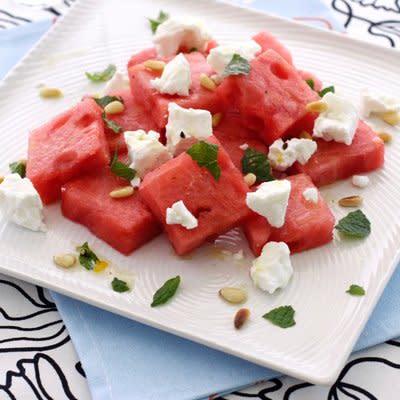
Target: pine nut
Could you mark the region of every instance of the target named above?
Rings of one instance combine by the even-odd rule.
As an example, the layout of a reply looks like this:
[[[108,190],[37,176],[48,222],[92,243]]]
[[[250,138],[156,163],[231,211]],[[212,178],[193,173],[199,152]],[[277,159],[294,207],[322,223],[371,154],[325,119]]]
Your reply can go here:
[[[250,187],[254,185],[255,184],[257,179],[256,175],[252,173],[249,173],[245,175],[244,178],[245,183]]]
[[[0,185],[4,180],[4,176],[0,176]]]
[[[378,137],[385,143],[390,143],[392,140],[392,136],[388,133],[383,131],[381,132],[377,132]]]
[[[222,117],[222,113],[217,113],[212,116],[212,127],[214,128],[218,126],[220,122]]]
[[[134,188],[131,186],[126,186],[117,189],[110,192],[110,196],[113,198],[123,198],[131,196],[134,192]]]
[[[381,119],[387,123],[393,126],[399,125],[400,123],[400,113],[396,112],[386,112],[388,113],[384,113],[381,115]]]
[[[117,100],[111,102],[104,107],[104,112],[107,114],[116,114],[120,113],[124,111],[124,104],[121,102]]]
[[[77,259],[76,259],[75,255],[71,254],[65,254],[61,255],[58,255],[53,257],[53,260],[55,264],[63,268],[67,268],[66,269],[73,267],[75,264]]]
[[[39,93],[42,98],[58,98],[63,96],[63,94],[60,89],[52,87],[42,87],[41,89],[40,87]]]
[[[93,269],[93,271],[97,273],[101,272],[107,268],[108,266],[108,262],[103,260],[99,261],[97,261]]]
[[[157,60],[148,60],[143,63],[143,64],[145,67],[154,71],[163,71],[163,70],[165,66],[165,62]]]
[[[242,303],[247,299],[247,295],[245,291],[243,289],[239,288],[230,287],[226,287],[221,289],[220,288],[219,295],[228,302],[233,304],[237,304]]]
[[[200,76],[200,82],[201,86],[208,90],[213,91],[217,90],[216,89],[216,85],[214,81],[207,75],[203,73]]]
[[[300,134],[300,138],[305,139],[313,140],[313,138],[311,134],[306,131],[303,130]]]
[[[338,204],[343,207],[357,207],[361,205],[363,201],[363,199],[361,196],[355,195],[354,196],[350,196],[342,198],[338,201]]]
[[[234,326],[236,329],[240,329],[249,318],[250,314],[250,310],[246,308],[242,308],[237,311],[237,312],[234,319]]]
[[[327,111],[328,107],[328,105],[325,101],[321,100],[317,101],[315,101],[307,104],[306,107],[306,111],[310,112],[314,112],[321,113]]]

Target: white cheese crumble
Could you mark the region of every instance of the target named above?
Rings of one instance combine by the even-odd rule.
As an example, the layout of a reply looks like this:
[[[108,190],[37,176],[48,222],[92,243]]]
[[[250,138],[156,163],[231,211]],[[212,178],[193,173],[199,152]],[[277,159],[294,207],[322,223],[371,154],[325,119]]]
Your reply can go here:
[[[211,36],[207,30],[203,21],[186,16],[178,16],[176,17],[172,17],[159,25],[153,39],[154,44],[158,55],[164,57],[176,54],[182,47],[188,50],[194,48],[202,52],[206,49],[207,43],[210,40]]]
[[[278,228],[284,226],[287,207],[291,190],[291,182],[288,180],[274,180],[276,181],[265,182],[260,185],[255,192],[251,192],[247,193],[246,202],[247,206],[252,210],[266,218],[271,226]]]
[[[352,184],[357,187],[363,188],[367,186],[368,186],[370,180],[369,179],[367,176],[358,175],[354,175],[352,178]]]
[[[175,155],[184,150],[184,146],[189,146],[198,140],[206,138],[212,135],[212,116],[210,112],[206,110],[194,109],[185,109],[176,104],[171,102],[168,106],[169,115],[166,127],[167,148],[171,153]]]
[[[14,173],[5,176],[4,180],[0,185],[0,208],[7,219],[21,226],[34,231],[46,231],[46,227],[43,221],[43,213],[42,215],[43,205],[38,193],[31,182],[28,178],[21,178],[19,174]]]
[[[378,115],[390,112],[400,112],[400,99],[388,96],[377,94],[379,93],[372,92],[367,89],[363,89],[360,94],[360,107],[361,113],[363,117],[368,117],[372,114]]]
[[[268,242],[263,248],[260,256],[255,259],[250,270],[250,275],[255,285],[271,294],[278,288],[285,288],[293,274],[293,270],[290,258],[290,251],[285,242]]]
[[[321,99],[327,103],[328,107],[327,111],[320,113],[315,122],[313,132],[313,136],[329,141],[335,140],[333,141],[344,143],[351,146],[357,126],[359,117],[357,110],[349,100],[332,93],[328,93]]]
[[[250,146],[246,143],[243,143],[243,144],[239,146],[239,150],[240,149],[244,151],[248,149],[249,147]]]
[[[319,199],[318,191],[316,188],[312,187],[310,188],[308,188],[303,191],[303,196],[305,200],[311,202],[315,204],[317,204]]]
[[[112,78],[107,83],[104,89],[103,94],[103,95],[112,94],[116,92],[118,92],[125,91],[130,89],[130,83],[127,74],[116,72]]]
[[[182,200],[181,200],[174,203],[171,207],[166,209],[166,224],[171,225],[178,224],[189,230],[198,227],[198,221],[194,215],[189,211]]]
[[[215,79],[218,84],[223,78],[223,73],[226,67],[232,59],[233,55],[237,54],[244,58],[249,62],[250,62],[255,58],[256,54],[262,50],[259,44],[253,40],[250,40],[245,42],[240,42],[236,44],[218,46],[212,49],[207,57],[207,61],[208,63],[216,74]]]
[[[150,81],[151,85],[162,94],[178,95],[183,96],[188,96],[191,85],[191,79],[190,64],[182,53],[180,53],[166,65],[160,78],[156,78]]]
[[[300,139],[294,138],[285,142],[281,139],[276,140],[269,148],[268,158],[273,168],[280,171],[283,171],[292,166],[297,161],[302,165],[306,164],[317,149],[317,144],[314,140],[308,139]]]
[[[135,176],[130,182],[132,187],[133,186],[135,188],[139,187],[141,182],[141,178],[137,175],[135,175]]]
[[[128,150],[128,154],[131,168],[135,169],[138,177],[142,178],[149,172],[153,170],[172,158],[171,154],[167,150],[163,144],[159,142],[160,134],[154,131],[150,131],[147,133],[143,130],[139,130],[135,131],[128,131],[124,132],[124,137]],[[134,181],[132,185],[136,185]]]

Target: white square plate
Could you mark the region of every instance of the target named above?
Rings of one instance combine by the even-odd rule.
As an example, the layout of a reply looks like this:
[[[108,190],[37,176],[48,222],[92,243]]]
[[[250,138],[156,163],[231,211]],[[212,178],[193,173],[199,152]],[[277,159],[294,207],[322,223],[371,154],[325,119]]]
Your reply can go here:
[[[293,256],[295,271],[292,281],[285,290],[269,295],[253,288],[248,275],[251,256],[246,246],[247,260],[238,262],[218,256],[206,246],[193,253],[191,257],[177,258],[163,234],[129,257],[124,257],[93,236],[83,227],[62,218],[58,204],[46,208],[45,215],[49,230],[46,234],[31,232],[0,220],[0,272],[33,282],[127,317],[314,383],[330,383],[335,379],[351,350],[398,261],[400,245],[400,195],[399,191],[400,173],[400,141],[396,140],[387,149],[385,169],[371,174],[371,184],[361,192],[365,199],[364,211],[372,222],[372,234],[364,241],[342,242],[337,240],[326,246]],[[365,86],[394,95],[398,79],[399,53],[348,38],[342,35],[317,30],[289,21],[210,0],[196,1],[170,1],[87,0],[78,2],[68,15],[56,24],[51,31],[0,85],[0,134],[2,146],[0,170],[5,172],[9,162],[25,156],[29,131],[78,101],[84,94],[99,92],[99,87],[87,82],[84,72],[101,69],[112,62],[123,70],[130,55],[152,43],[146,16],[155,16],[161,8],[173,15],[192,15],[204,18],[218,42],[244,40],[265,28],[278,36],[292,50],[297,66],[314,72],[328,84],[332,84],[357,103],[359,90]],[[134,282],[134,290],[128,294],[117,294],[110,289],[111,275],[90,273],[80,268],[70,271],[59,270],[52,263],[52,255],[72,250],[86,240],[103,257],[112,261],[115,273]],[[243,286],[249,289],[249,299],[245,306],[251,309],[251,320],[240,332],[233,329],[232,320],[237,307],[224,303],[216,293],[223,286]],[[295,308],[297,325],[284,331],[260,317],[272,308],[290,303]],[[182,283],[178,293],[168,305],[152,309],[150,305],[153,293],[166,279],[181,274]],[[361,193],[346,181],[322,190],[337,217],[345,215],[333,201],[346,195]],[[55,101],[45,101],[38,98],[37,85],[41,82],[59,87],[65,92],[65,98]],[[366,287],[367,295],[357,299],[344,292],[353,282]]]

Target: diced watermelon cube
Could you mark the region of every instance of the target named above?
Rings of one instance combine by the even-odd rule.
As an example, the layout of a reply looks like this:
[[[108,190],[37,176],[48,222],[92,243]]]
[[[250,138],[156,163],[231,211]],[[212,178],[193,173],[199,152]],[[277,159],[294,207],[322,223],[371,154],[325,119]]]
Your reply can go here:
[[[227,152],[235,165],[241,172],[242,169],[241,162],[244,152],[244,150],[240,148],[241,145],[246,144],[250,147],[266,154],[268,153],[268,147],[258,138],[258,133],[240,125],[241,119],[239,113],[231,111],[223,114],[221,121],[215,129],[214,127],[214,134]]]
[[[308,162],[304,166],[297,163],[294,165],[291,172],[296,173],[303,172],[310,176],[315,185],[320,186],[332,183],[338,180],[345,179],[354,175],[376,170],[384,165],[384,143],[368,125],[364,122],[360,121],[357,128],[352,144],[348,146],[346,144],[334,142],[327,142],[323,140],[317,140],[318,146],[317,150]]]
[[[205,241],[229,230],[240,223],[249,213],[245,200],[248,189],[240,173],[233,164],[226,151],[220,146],[218,150],[218,163],[221,169],[221,176],[217,182],[206,168],[201,168],[188,154],[183,153],[146,175],[139,189],[140,194],[154,214],[164,226],[169,238],[177,253],[182,255],[198,247]],[[191,213],[198,219],[198,227],[188,230],[180,225],[166,225],[166,209],[170,207],[176,202],[182,200]],[[218,140],[212,137],[207,140],[215,144],[219,144]]]
[[[310,178],[304,174],[289,176],[287,179],[291,181],[291,192],[286,213],[285,224],[280,228],[275,228],[270,226],[266,218],[253,212],[251,216],[244,223],[243,227],[250,246],[253,252],[257,257],[260,254],[263,247],[268,241],[283,241],[288,245],[292,253],[298,252],[320,246],[331,241],[333,237],[333,231],[335,223],[335,219],[327,204],[319,193],[319,199],[317,204],[310,201],[306,201],[303,195],[304,190],[315,187]]]
[[[129,131],[134,131],[140,129],[147,131],[152,130],[156,130],[157,126],[151,117],[135,99],[129,91],[122,92],[114,92],[109,94],[111,95],[121,97],[124,101],[124,105],[125,107],[123,112],[118,114],[108,115],[107,118],[122,127],[122,131],[120,133],[116,133],[105,125],[105,131],[111,154],[114,153],[117,145],[119,146],[119,152],[123,153],[127,151],[127,149],[122,132]]]
[[[77,176],[88,173],[108,164],[110,160],[108,146],[105,136],[101,112],[93,99],[85,98],[79,104],[31,132],[29,139],[27,170],[27,175],[39,193],[43,202],[47,204],[56,201],[59,197],[62,184]]]
[[[286,60],[289,64],[293,64],[292,56],[290,52],[275,36],[268,32],[262,31],[251,38],[258,43],[261,47],[263,52],[269,50],[273,50]]]
[[[168,116],[168,106],[169,102],[174,102],[184,108],[206,109],[213,113],[219,111],[220,107],[217,97],[214,92],[206,89],[200,85],[200,75],[203,73],[209,75],[213,74],[211,68],[206,61],[204,55],[198,52],[184,54],[190,64],[192,83],[189,96],[168,95],[160,93],[150,85],[150,81],[161,74],[145,68],[143,64],[134,65],[128,68],[128,72],[133,96],[144,108],[147,112],[151,113],[154,121],[158,126],[159,131],[166,126]]]
[[[129,182],[113,174],[108,167],[100,169],[97,173],[82,176],[69,181],[62,188],[62,211],[64,216],[85,226],[98,237],[120,252],[127,255],[155,237],[161,230],[161,226],[137,193],[125,198],[112,198],[109,193],[117,188],[129,185]]]
[[[291,128],[306,115],[306,106],[309,102],[314,101],[320,97],[305,82],[294,67],[288,63],[278,54],[272,50],[268,50],[254,59],[251,63],[251,72],[247,75],[228,76],[217,88],[217,92],[226,106],[238,109],[241,115],[243,125],[257,131],[264,142],[270,144],[279,138],[284,137]]]

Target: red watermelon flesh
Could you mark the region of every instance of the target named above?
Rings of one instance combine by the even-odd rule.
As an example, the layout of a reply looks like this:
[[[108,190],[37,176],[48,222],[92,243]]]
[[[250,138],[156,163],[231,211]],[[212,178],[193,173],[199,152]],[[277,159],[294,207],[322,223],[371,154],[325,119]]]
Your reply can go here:
[[[134,131],[140,129],[147,131],[157,129],[157,127],[153,120],[143,108],[133,97],[129,91],[110,93],[110,95],[121,97],[124,101],[124,105],[125,107],[123,112],[118,114],[108,115],[107,118],[122,127],[121,133],[117,134],[105,125],[106,137],[110,148],[110,152],[113,154],[118,144],[120,153],[127,152],[127,149],[122,132],[126,131]]]
[[[161,230],[159,223],[141,199],[138,193],[126,198],[114,199],[109,194],[112,190],[129,185],[129,182],[113,174],[109,168],[101,168],[97,173],[82,176],[69,181],[62,188],[62,211],[64,216],[85,226],[98,237],[120,252],[127,255],[155,237]]]
[[[305,116],[298,121],[289,129],[285,135],[285,137],[290,138],[295,137],[299,137],[301,133],[305,131],[311,135],[312,135],[313,130],[315,122],[315,120],[318,116],[318,113],[313,113],[307,112]]]
[[[248,189],[241,174],[233,164],[226,151],[220,146],[218,152],[218,163],[221,169],[221,176],[217,182],[206,168],[201,168],[188,154],[183,153],[146,175],[139,189],[140,194],[154,214],[163,225],[173,246],[178,254],[182,255],[198,247],[207,240],[225,232],[237,225],[248,215],[249,211],[245,204],[245,200]],[[198,220],[199,227],[189,230],[179,225],[166,225],[166,209],[181,199],[191,212]],[[215,144],[220,144],[215,138],[211,137],[208,141]]]
[[[86,98],[77,105],[31,132],[29,139],[27,170],[27,175],[41,196],[42,201],[46,204],[56,201],[59,197],[62,184],[77,176],[88,173],[108,164],[110,159],[109,152],[100,111],[98,106],[92,99]]]
[[[268,50],[251,61],[251,70],[248,75],[228,76],[217,89],[217,93],[227,107],[232,107],[240,111],[242,124],[253,130],[258,131],[261,139],[267,144],[271,144],[277,139],[285,136],[292,127],[306,115],[306,106],[309,102],[317,100],[319,96],[305,82],[294,67],[289,64],[278,54],[272,50]]]
[[[317,140],[318,146],[317,150],[305,166],[298,163],[294,165],[291,172],[298,173],[303,172],[310,176],[316,186],[320,186],[332,183],[338,180],[345,179],[353,175],[367,172],[375,170],[383,166],[384,160],[384,143],[368,125],[362,121],[360,121],[353,140],[352,144],[349,146],[342,143],[332,142],[327,142],[323,140]]]
[[[267,50],[273,50],[286,60],[289,64],[293,64],[292,56],[289,50],[274,36],[268,32],[264,31],[255,35],[252,39],[258,43],[261,47],[263,53]]]
[[[205,109],[211,111],[212,113],[221,111],[215,93],[202,87],[199,78],[202,73],[211,75],[212,71],[205,58],[200,52],[194,52],[185,55],[190,64],[192,83],[189,96],[182,96],[161,94],[151,86],[149,81],[161,75],[146,68],[141,64],[129,67],[128,71],[132,93],[136,101],[142,105],[146,111],[150,113],[159,130],[165,127],[168,117],[168,106],[169,102],[174,102],[182,107],[186,108]]]
[[[218,126],[214,130],[214,134],[227,152],[236,167],[241,171],[242,170],[241,161],[245,150],[240,149],[240,146],[246,143],[248,146],[266,154],[268,153],[268,148],[259,138],[257,132],[252,131],[244,127],[240,124],[241,122],[240,114],[238,112],[230,111],[223,114],[221,121]]]
[[[258,214],[254,213],[245,221],[243,227],[253,253],[257,256],[260,254],[263,247],[268,241],[283,241],[288,245],[292,253],[298,252],[317,247],[327,243],[331,241],[333,237],[333,231],[335,223],[335,219],[325,200],[319,194],[319,199],[317,204],[304,200],[303,193],[305,189],[315,187],[310,178],[304,174],[289,176],[287,179],[291,181],[291,192],[287,209],[285,223],[282,228],[277,228],[271,227],[266,219]]]

